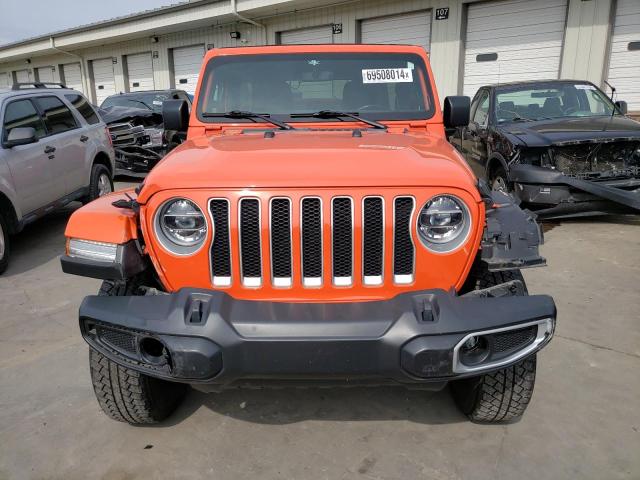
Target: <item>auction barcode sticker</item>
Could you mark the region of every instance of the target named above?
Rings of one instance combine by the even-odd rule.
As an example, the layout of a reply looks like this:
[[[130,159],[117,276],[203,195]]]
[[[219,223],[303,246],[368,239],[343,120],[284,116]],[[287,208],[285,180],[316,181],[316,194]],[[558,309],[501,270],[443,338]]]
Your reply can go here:
[[[384,68],[382,69],[363,69],[362,72],[363,83],[388,83],[409,82],[413,82],[412,70],[409,68]]]

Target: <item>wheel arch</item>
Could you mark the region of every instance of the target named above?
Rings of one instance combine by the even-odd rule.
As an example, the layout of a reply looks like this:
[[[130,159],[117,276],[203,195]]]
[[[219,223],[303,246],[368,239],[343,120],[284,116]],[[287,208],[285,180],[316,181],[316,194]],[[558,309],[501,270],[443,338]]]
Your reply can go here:
[[[92,167],[98,164],[103,165],[107,168],[113,178],[114,173],[112,165],[110,158],[106,153],[102,151],[98,151],[96,154],[92,163]]]
[[[489,158],[486,165],[485,177],[487,181],[491,181],[493,173],[497,167],[503,168],[508,177],[509,170],[507,163],[504,157],[498,152],[493,152]]]
[[[0,192],[0,210],[4,215],[10,235],[19,232],[20,228],[20,224],[17,212],[13,204],[9,198],[2,192]]]

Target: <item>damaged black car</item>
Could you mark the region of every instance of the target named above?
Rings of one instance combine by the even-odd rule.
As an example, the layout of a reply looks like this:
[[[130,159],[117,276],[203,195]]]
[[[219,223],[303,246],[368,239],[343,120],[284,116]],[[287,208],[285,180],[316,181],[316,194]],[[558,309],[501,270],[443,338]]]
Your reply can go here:
[[[171,150],[184,141],[185,137],[184,133],[164,129],[162,113],[162,106],[165,100],[185,100],[190,107],[191,103],[189,95],[181,90],[159,90],[155,91],[142,91],[112,95],[104,100],[99,109],[99,114],[108,126],[111,138],[116,154],[116,175],[144,176]]]
[[[448,139],[462,154],[478,177],[486,179],[493,189],[511,193],[525,206],[536,211],[538,215],[546,218],[586,213],[627,213],[640,211],[640,123],[626,117],[627,104],[623,101],[614,102],[592,83],[584,81],[555,80],[512,83],[481,87],[474,97],[471,106],[471,120],[468,126],[456,129]]]

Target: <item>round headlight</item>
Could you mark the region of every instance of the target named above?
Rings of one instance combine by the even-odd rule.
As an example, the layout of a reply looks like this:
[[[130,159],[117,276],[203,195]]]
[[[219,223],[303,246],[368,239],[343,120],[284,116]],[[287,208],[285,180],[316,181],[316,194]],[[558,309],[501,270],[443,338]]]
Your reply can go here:
[[[204,215],[197,205],[193,202],[186,199],[180,198],[168,201],[160,208],[156,217],[156,229],[162,245],[170,251],[177,254],[189,254],[195,252],[202,244],[206,238],[207,230],[207,223]]]
[[[440,195],[429,200],[421,210],[417,224],[418,233],[423,245],[434,251],[442,253],[451,251],[457,248],[465,241],[470,230],[471,219],[468,209],[464,203],[456,197],[448,195]]]

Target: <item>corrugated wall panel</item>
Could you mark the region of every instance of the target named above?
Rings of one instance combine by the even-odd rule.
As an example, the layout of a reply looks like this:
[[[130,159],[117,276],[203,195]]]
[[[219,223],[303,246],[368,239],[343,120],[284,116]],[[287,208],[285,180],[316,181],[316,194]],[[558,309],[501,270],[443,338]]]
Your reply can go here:
[[[640,112],[640,0],[618,0],[613,32],[607,79],[617,90],[618,99],[628,101],[629,111]]]

